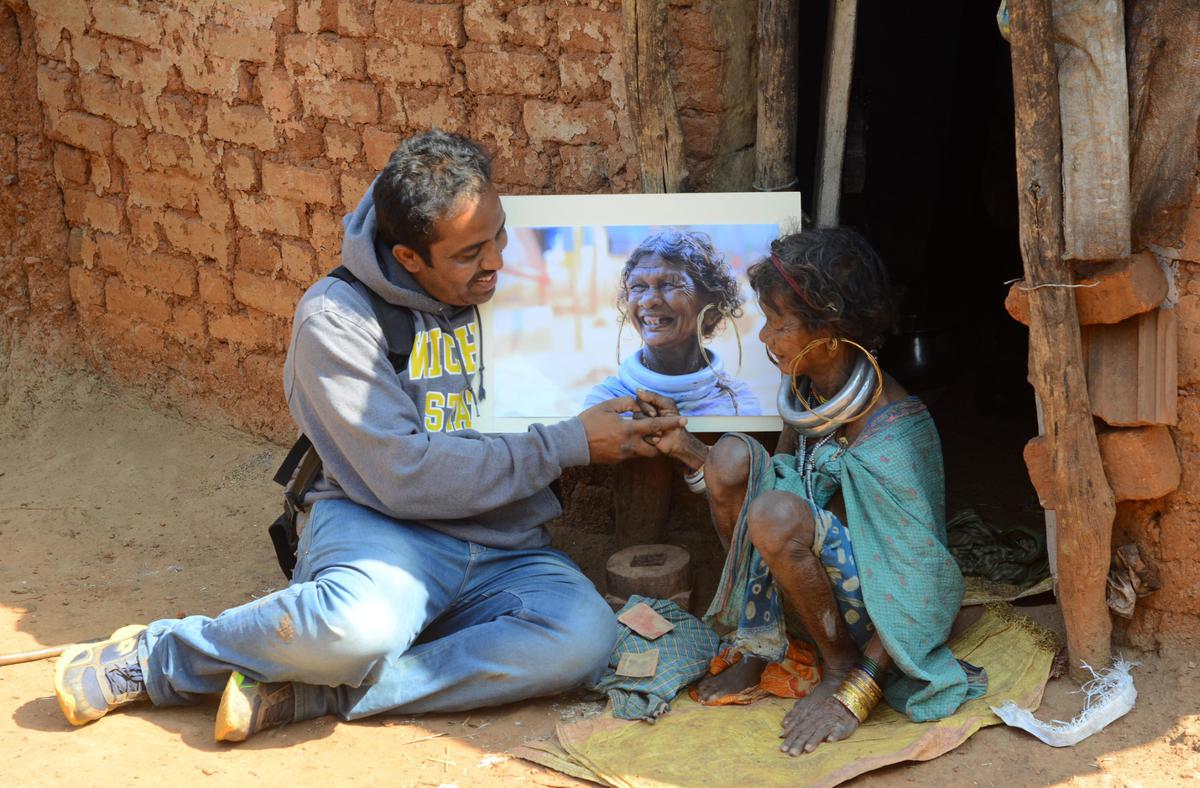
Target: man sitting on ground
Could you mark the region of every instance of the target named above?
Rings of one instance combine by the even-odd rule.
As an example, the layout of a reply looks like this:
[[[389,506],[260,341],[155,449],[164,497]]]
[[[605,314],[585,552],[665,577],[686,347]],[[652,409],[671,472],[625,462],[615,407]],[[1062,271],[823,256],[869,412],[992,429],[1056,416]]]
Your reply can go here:
[[[490,177],[490,160],[478,145],[462,137],[435,131],[403,141],[346,224],[341,260],[360,285],[327,276],[309,288],[297,307],[284,372],[285,393],[292,416],[323,460],[323,474],[304,502],[295,573],[289,587],[215,617],[193,616],[120,629],[107,641],[66,650],[56,668],[56,697],[71,724],[84,724],[123,704],[144,699],[161,706],[191,703],[223,691],[216,727],[217,740],[240,740],[267,727],[332,713],[348,720],[385,712],[459,711],[567,691],[606,666],[617,628],[612,611],[566,555],[551,548],[544,524],[562,510],[549,485],[566,467],[656,454],[644,437],[685,423],[678,416],[635,421],[620,416],[636,408],[631,398],[612,399],[559,424],[532,427],[525,434],[483,435],[469,429],[483,394],[479,305],[493,297],[506,239],[504,212]],[[387,308],[410,311],[415,337],[407,365],[395,372],[373,300]]]

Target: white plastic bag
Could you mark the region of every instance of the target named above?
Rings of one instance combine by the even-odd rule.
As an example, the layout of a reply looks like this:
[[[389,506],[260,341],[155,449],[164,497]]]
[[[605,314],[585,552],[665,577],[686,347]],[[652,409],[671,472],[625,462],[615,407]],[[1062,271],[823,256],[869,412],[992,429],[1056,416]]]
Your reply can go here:
[[[991,710],[1008,725],[1028,731],[1046,744],[1057,747],[1071,746],[1101,730],[1133,708],[1137,694],[1130,671],[1135,664],[1119,658],[1110,669],[1098,673],[1085,663],[1094,678],[1084,684],[1081,690],[1087,695],[1083,710],[1069,722],[1057,721],[1043,722],[1011,701]]]

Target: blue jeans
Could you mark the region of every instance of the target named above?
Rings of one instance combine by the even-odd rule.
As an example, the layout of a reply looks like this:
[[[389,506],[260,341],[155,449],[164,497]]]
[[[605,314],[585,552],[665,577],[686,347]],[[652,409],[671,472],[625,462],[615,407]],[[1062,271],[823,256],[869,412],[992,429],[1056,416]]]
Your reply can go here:
[[[213,617],[195,616],[151,623],[139,651],[151,700],[157,705],[178,705],[221,692],[232,669],[263,682],[295,681],[296,720],[331,714],[350,720],[384,712],[411,713],[466,710],[564,691],[598,675],[606,666],[616,635],[615,616],[587,579],[561,552],[551,549],[508,550],[484,547],[422,527],[402,523],[347,500],[317,501],[300,539],[297,568],[291,586]]]

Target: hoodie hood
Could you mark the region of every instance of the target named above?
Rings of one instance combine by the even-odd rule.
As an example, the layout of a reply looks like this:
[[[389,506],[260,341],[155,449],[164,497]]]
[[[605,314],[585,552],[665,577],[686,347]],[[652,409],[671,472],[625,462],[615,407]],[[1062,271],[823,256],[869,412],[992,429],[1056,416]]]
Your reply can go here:
[[[391,304],[447,317],[465,308],[448,305],[432,297],[419,285],[414,277],[397,262],[390,249],[376,241],[376,211],[373,199],[373,192],[377,176],[354,210],[343,218],[344,232],[342,248],[342,264],[372,291]]]

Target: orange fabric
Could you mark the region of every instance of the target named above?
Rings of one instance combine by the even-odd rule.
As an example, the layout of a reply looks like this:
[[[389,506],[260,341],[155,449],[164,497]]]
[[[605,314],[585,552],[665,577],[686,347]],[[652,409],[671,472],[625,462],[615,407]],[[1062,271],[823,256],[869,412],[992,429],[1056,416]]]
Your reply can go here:
[[[817,664],[817,656],[811,646],[801,641],[790,640],[784,661],[767,665],[762,674],[758,684],[707,702],[701,701],[695,687],[689,690],[690,697],[696,702],[711,706],[736,705],[746,705],[771,695],[787,698],[802,698],[820,682],[821,672]],[[710,663],[709,675],[717,675],[741,661],[743,655],[724,648]]]

